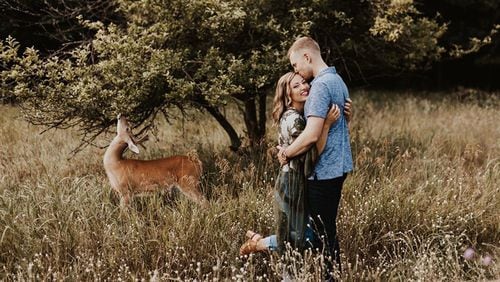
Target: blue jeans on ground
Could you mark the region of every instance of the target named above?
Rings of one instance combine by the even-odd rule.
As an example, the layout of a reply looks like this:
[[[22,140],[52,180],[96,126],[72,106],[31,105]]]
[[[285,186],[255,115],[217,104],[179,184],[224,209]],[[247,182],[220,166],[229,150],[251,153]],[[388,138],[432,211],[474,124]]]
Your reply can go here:
[[[277,236],[275,235],[271,235],[262,239],[265,246],[271,251],[276,251],[278,247],[277,238]]]
[[[276,251],[278,247],[277,236],[275,235],[271,235],[262,239],[264,243],[265,246],[271,251]],[[312,242],[307,245],[310,245],[315,241],[314,236],[314,232],[312,228],[311,229],[311,224],[308,224],[305,233],[306,242]]]

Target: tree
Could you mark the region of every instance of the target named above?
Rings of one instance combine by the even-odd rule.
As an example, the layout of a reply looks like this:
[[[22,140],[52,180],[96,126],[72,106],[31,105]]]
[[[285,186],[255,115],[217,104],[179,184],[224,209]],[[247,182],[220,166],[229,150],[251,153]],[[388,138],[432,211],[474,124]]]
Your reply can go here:
[[[421,69],[440,59],[444,49],[437,43],[447,27],[421,14],[410,0],[337,1],[317,0],[296,1],[256,0],[207,1],[199,0],[115,0],[126,24],[105,23],[98,21],[90,21],[80,17],[80,25],[96,33],[91,39],[66,52],[45,57],[31,47],[20,56],[14,55],[20,51],[14,40],[9,39],[2,43],[1,67],[2,89],[6,89],[20,101],[26,117],[31,123],[60,128],[79,126],[82,131],[82,144],[88,144],[113,124],[117,113],[127,113],[133,123],[143,130],[149,130],[158,114],[162,114],[168,119],[173,118],[170,109],[175,107],[183,111],[188,108],[207,110],[227,132],[234,150],[242,143],[231,123],[222,113],[221,108],[230,103],[236,103],[242,112],[246,127],[246,133],[251,145],[257,145],[265,134],[266,110],[266,96],[271,92],[279,75],[290,69],[285,53],[297,35],[310,35],[318,40],[328,63],[337,65],[349,81],[382,74],[389,75],[408,70]]]
[[[479,1],[465,0],[448,0],[438,1],[420,0],[418,4],[425,15],[439,15],[436,21],[448,24],[448,30],[440,40],[439,44],[450,50],[450,55],[434,65],[431,73],[435,79],[435,84],[441,87],[450,85],[465,85],[483,88],[499,88],[500,84],[496,78],[496,74],[500,71],[500,29],[500,1],[494,0],[483,0]]]
[[[419,0],[418,4],[424,14],[429,15],[439,14],[437,21],[447,23],[448,31],[441,39],[443,45],[452,47],[453,45],[464,46],[468,46],[471,42],[471,38],[482,39],[486,38],[491,35],[491,30],[498,30],[498,23],[500,19],[500,2],[496,0],[483,0],[479,1],[467,0],[445,0],[439,1]]]
[[[0,0],[0,9],[2,12],[2,17],[0,20],[0,34],[1,38],[5,38],[9,35],[15,38],[24,46],[28,47],[35,46],[43,54],[49,54],[67,46],[72,47],[93,36],[93,32],[78,23],[77,15],[81,15],[88,20],[96,21],[98,20],[106,23],[125,23],[119,11],[117,11],[117,3],[114,1],[98,0],[89,0],[85,1],[73,0],[46,0],[42,1],[32,0]]]
[[[232,149],[238,148],[241,142],[230,122],[225,119],[218,107],[233,101],[241,105],[250,141],[257,142],[265,135],[266,92],[274,82],[283,56],[280,44],[275,45],[281,35],[278,24],[261,21],[262,12],[252,7],[226,3],[193,0],[189,1],[119,1],[128,21],[126,29],[113,24],[105,25],[99,22],[81,21],[85,26],[97,32],[91,41],[76,48],[62,56],[51,56],[43,59],[36,50],[28,48],[21,57],[11,57],[2,64],[11,71],[3,73],[3,81],[14,85],[13,92],[22,103],[25,115],[31,123],[61,128],[79,125],[82,130],[82,142],[89,143],[111,125],[117,113],[128,113],[134,123],[148,129],[159,112],[168,119],[172,117],[169,113],[169,108],[176,107],[183,110],[187,107],[202,108],[211,113],[230,135]],[[5,53],[14,54],[19,47],[13,40],[9,40],[3,47]]]

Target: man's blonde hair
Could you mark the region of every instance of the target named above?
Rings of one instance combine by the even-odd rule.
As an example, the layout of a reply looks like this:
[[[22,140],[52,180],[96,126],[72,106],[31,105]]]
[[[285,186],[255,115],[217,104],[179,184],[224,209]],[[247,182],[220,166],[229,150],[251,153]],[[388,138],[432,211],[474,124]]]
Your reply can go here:
[[[318,43],[313,39],[309,37],[300,37],[295,41],[289,49],[287,55],[289,58],[291,54],[291,53],[297,51],[306,49],[310,51],[317,52],[317,54],[320,54],[320,48]]]

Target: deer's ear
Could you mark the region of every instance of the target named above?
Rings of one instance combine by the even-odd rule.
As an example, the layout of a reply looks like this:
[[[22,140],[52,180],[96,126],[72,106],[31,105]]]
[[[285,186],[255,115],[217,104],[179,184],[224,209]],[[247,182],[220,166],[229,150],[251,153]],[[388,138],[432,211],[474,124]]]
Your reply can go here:
[[[130,142],[126,142],[128,143],[128,148],[133,152],[137,154],[139,154],[139,150],[137,146],[136,146],[132,140],[128,141]]]
[[[121,113],[117,115],[117,127],[120,123]]]

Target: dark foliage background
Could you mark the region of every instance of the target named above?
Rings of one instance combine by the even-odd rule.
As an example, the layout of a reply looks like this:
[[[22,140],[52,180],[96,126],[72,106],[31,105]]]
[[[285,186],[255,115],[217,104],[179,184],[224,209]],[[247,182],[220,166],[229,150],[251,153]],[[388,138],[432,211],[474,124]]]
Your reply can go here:
[[[0,0],[1,17],[0,22],[0,101],[20,103],[27,121],[51,128],[67,128],[77,126],[82,130],[82,144],[90,144],[113,124],[117,113],[125,113],[134,118],[133,122],[144,131],[154,128],[154,117],[179,118],[170,114],[172,108],[180,109],[183,116],[189,108],[209,112],[226,132],[235,151],[244,142],[253,147],[261,144],[266,132],[267,97],[273,93],[275,82],[289,68],[285,53],[296,36],[308,35],[318,40],[327,63],[336,67],[351,88],[412,89],[437,90],[474,87],[489,90],[499,89],[500,83],[496,76],[500,68],[499,41],[499,1],[362,0],[356,1],[305,0],[301,1],[255,0],[208,1],[194,0],[137,0],[92,1],[60,0],[33,1],[25,0]],[[239,136],[232,121],[224,115],[224,107],[230,103],[237,105],[245,125],[244,136]]]

